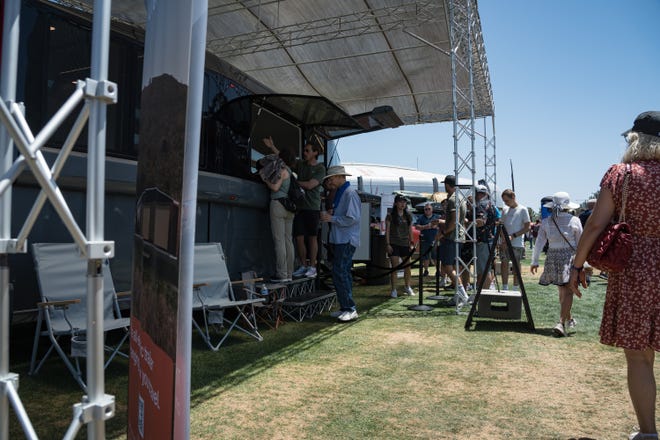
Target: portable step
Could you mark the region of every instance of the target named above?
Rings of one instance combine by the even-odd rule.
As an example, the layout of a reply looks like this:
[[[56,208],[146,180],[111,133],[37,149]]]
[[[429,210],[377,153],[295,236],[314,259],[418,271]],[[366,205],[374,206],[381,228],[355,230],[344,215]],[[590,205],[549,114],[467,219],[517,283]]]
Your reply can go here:
[[[304,294],[286,298],[282,304],[282,310],[285,315],[298,322],[300,322],[307,318],[311,318],[331,309],[334,303],[336,296],[335,291],[312,291]]]
[[[520,291],[516,291],[504,290],[500,291],[487,289],[483,289],[479,297],[477,308],[479,317],[502,319],[517,320],[521,319],[521,314],[522,296]]]

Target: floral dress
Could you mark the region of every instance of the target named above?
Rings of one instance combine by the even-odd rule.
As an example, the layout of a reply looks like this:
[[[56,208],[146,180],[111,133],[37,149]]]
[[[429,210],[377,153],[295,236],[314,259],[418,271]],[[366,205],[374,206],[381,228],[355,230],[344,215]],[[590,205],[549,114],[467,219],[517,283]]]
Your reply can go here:
[[[600,331],[600,340],[604,344],[630,349],[641,350],[650,348],[660,352],[660,217],[658,213],[657,196],[660,185],[660,160],[633,162],[626,196],[625,219],[630,226],[633,236],[633,251],[625,271],[608,274],[608,284]],[[601,188],[607,188],[612,192],[615,206],[615,219],[618,219],[622,203],[622,191],[626,165],[621,163],[610,167],[601,181]]]

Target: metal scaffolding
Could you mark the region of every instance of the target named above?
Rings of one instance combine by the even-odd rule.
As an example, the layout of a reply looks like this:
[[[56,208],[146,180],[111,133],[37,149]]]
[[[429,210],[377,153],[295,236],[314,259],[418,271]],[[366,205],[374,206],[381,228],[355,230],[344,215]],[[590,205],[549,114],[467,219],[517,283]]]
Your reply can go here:
[[[46,200],[51,203],[79,248],[88,261],[87,323],[86,394],[73,408],[73,417],[64,439],[74,438],[81,427],[86,424],[88,437],[92,439],[105,439],[105,420],[113,417],[115,409],[114,397],[104,393],[103,294],[103,277],[99,270],[102,260],[114,256],[114,242],[104,240],[106,106],[117,101],[117,85],[107,80],[108,68],[111,0],[95,0],[94,5],[90,78],[78,81],[75,91],[35,137],[24,116],[24,109],[16,101],[16,82],[19,44],[20,0],[5,0],[0,90],[0,185],[0,303],[1,307],[0,326],[1,351],[0,356],[0,382],[2,389],[0,400],[0,439],[8,439],[9,411],[8,402],[12,405],[27,438],[36,439],[36,434],[18,395],[18,375],[9,372],[9,254],[26,253],[28,236]],[[86,221],[86,234],[78,226],[56,181],[86,122],[88,122],[88,149]],[[23,170],[32,172],[42,191],[36,200],[17,237],[11,238],[11,186]],[[65,143],[51,168],[40,150],[81,102],[83,105]],[[19,153],[14,161],[14,146]]]
[[[484,130],[480,134],[476,127],[475,100],[477,95],[486,95],[492,103],[492,94],[489,80],[485,82],[474,82],[475,74],[488,76],[479,19],[475,0],[449,0],[449,16],[451,56],[453,133],[454,147],[454,173],[456,180],[457,211],[460,204],[467,203],[468,198],[476,202],[476,152],[477,138],[483,139],[485,166],[484,173],[486,182],[494,193],[496,186],[495,163],[495,146],[494,137],[489,139],[486,130],[486,116],[482,116],[484,120]],[[470,203],[469,207],[472,211],[472,220],[465,228],[465,241],[459,239],[459,232],[462,227],[458,213],[455,217],[456,274],[459,279],[466,272],[471,276],[473,290],[476,290],[477,274],[477,250],[476,203]],[[472,250],[470,260],[464,260],[459,248],[461,243],[465,246],[471,246]],[[455,282],[457,294],[461,282]],[[474,53],[482,54],[481,58],[475,59]],[[469,185],[460,184],[466,179],[470,181]],[[479,51],[473,51],[475,45],[481,46]],[[466,113],[460,109],[469,109]]]

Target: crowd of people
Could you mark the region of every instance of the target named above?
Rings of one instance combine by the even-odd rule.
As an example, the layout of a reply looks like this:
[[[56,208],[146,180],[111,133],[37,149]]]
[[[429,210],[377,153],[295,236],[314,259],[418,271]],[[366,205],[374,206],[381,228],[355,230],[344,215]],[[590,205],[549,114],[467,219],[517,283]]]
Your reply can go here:
[[[352,276],[351,272],[353,255],[359,245],[361,208],[359,195],[346,179],[347,174],[343,166],[331,166],[328,171],[318,159],[324,148],[317,142],[307,142],[302,151],[302,158],[296,161],[291,148],[278,149],[271,137],[262,140],[263,144],[273,152],[260,159],[258,167],[260,177],[270,190],[270,201],[269,210],[275,257],[275,274],[270,278],[270,282],[285,283],[301,277],[313,278],[317,276],[318,242],[318,231],[320,222],[331,224],[328,241],[332,248],[332,278],[340,309],[332,315],[345,323],[358,318],[357,309],[352,297]],[[293,201],[289,194],[294,174],[297,184],[304,190],[304,194],[299,200]],[[322,192],[324,188],[333,196],[327,198],[330,204],[322,210]],[[294,270],[296,253],[301,266]]]
[[[502,192],[503,213],[491,202],[489,188],[479,184],[474,190],[474,198],[458,199],[455,176],[447,175],[444,181],[447,196],[442,214],[433,213],[433,203],[427,202],[416,220],[409,212],[407,199],[398,194],[386,219],[385,240],[392,269],[390,297],[398,297],[397,272],[401,267],[404,272],[404,294],[413,295],[409,262],[414,250],[413,227],[420,232],[420,257],[423,263],[422,276],[428,276],[433,259],[437,257],[440,273],[448,277],[455,290],[454,302],[458,309],[469,303],[468,291],[472,281],[456,273],[456,259],[472,260],[471,250],[463,249],[467,227],[474,222],[476,233],[476,273],[481,285],[490,286],[493,274],[492,267],[486,267],[494,239],[498,242],[503,290],[517,290],[521,261],[524,257],[525,243],[529,242],[532,253],[530,270],[533,275],[539,270],[541,252],[547,252],[539,282],[541,286],[557,285],[559,302],[559,319],[552,332],[559,337],[567,336],[577,323],[572,314],[573,296],[581,297],[580,287],[588,287],[588,255],[603,230],[623,211],[633,232],[632,255],[623,271],[603,275],[609,279],[600,330],[600,342],[624,349],[628,375],[628,389],[640,430],[630,435],[631,440],[658,439],[655,417],[657,387],[654,372],[655,351],[660,350],[660,222],[655,212],[654,200],[660,183],[660,112],[644,112],[636,118],[632,128],[623,134],[628,145],[621,164],[612,165],[602,179],[598,198],[587,201],[584,211],[577,217],[574,211],[580,206],[572,202],[567,192],[556,192],[545,206],[550,214],[532,223],[528,209],[517,202],[515,192],[509,188]],[[344,322],[358,319],[357,307],[352,295],[352,258],[359,244],[360,197],[347,180],[344,166],[333,166],[327,170],[317,161],[322,147],[310,143],[305,146],[302,160],[296,162],[284,151],[277,150],[270,138],[263,141],[276,153],[263,161],[260,174],[271,191],[270,213],[276,257],[276,279],[286,281],[295,276],[314,276],[318,250],[316,238],[319,221],[331,224],[329,242],[332,246],[332,277],[341,309],[331,314]],[[287,194],[293,170],[298,173],[300,184],[311,195],[294,215],[280,200]],[[321,190],[323,186],[331,192],[330,203],[321,212]],[[294,235],[301,266],[293,272],[294,252]],[[626,172],[631,177],[626,190],[622,188]],[[513,281],[509,287],[510,266],[514,269]],[[498,222],[502,236],[496,236]]]

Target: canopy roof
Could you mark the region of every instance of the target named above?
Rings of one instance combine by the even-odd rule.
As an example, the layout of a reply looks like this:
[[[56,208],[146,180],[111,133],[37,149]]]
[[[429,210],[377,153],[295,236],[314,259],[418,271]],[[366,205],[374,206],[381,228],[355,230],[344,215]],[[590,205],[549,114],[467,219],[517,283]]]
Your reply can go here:
[[[454,3],[454,28],[465,33],[470,29],[472,36],[471,52],[467,50],[467,40],[455,40],[457,59],[456,77],[458,92],[457,119],[470,118],[471,110],[467,93],[469,82],[468,58],[472,59],[474,94],[474,117],[493,116],[492,95],[476,0],[471,0],[471,14],[466,10],[467,0],[208,0],[207,50],[278,94],[322,95],[352,115],[369,112],[376,107],[391,106],[404,124],[447,121],[453,120],[449,1]],[[113,20],[143,29],[146,25],[146,13],[143,1],[127,0],[112,0]],[[50,2],[90,11],[93,0],[50,0]]]

